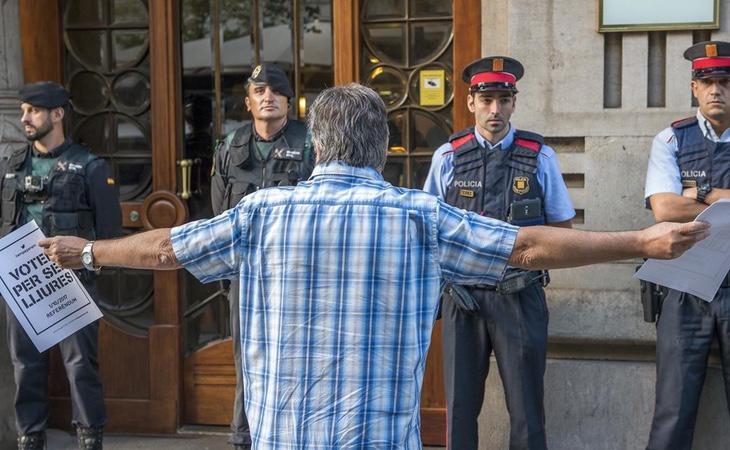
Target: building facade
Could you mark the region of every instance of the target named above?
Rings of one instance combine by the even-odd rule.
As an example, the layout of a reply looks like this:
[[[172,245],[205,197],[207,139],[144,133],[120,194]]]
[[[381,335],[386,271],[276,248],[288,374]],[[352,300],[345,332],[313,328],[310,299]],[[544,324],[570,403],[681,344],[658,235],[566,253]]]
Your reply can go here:
[[[615,230],[642,227],[653,221],[643,206],[644,174],[652,137],[672,121],[692,114],[689,64],[680,57],[686,46],[708,38],[730,39],[729,0],[720,0],[720,30],[712,31],[597,33],[598,1],[570,0],[352,0],[154,0],[53,0],[41,11],[32,0],[0,0],[0,143],[22,140],[14,94],[24,82],[51,79],[64,83],[72,93],[74,111],[68,131],[110,162],[120,186],[126,229],[131,232],[181,223],[210,215],[208,175],[215,141],[248,118],[242,106],[243,83],[258,62],[275,62],[288,73],[296,94],[291,104],[292,116],[301,118],[317,92],[328,86],[357,80],[378,90],[389,109],[391,139],[386,178],[394,184],[419,188],[427,172],[433,150],[453,131],[473,122],[466,108],[466,86],[459,80],[462,66],[484,54],[502,54],[515,57],[526,65],[513,121],[518,127],[542,133],[557,152],[577,212],[576,227],[594,230]],[[105,315],[100,335],[100,360],[112,431],[172,433],[187,425],[225,425],[230,419],[234,382],[225,296],[219,285],[200,285],[185,274],[105,269],[100,302]],[[638,260],[553,272],[548,298],[551,311],[549,358],[546,379],[546,408],[549,446],[561,449],[624,449],[645,447],[654,405],[654,327],[642,321],[637,282],[631,277]],[[707,378],[695,448],[719,450],[729,437],[720,368],[715,357]],[[443,444],[445,422],[438,329],[430,353],[422,404],[424,443]],[[497,371],[493,371],[480,423],[482,449],[506,449],[509,426]],[[69,423],[68,389],[60,377],[51,378],[53,426],[64,427]],[[12,440],[11,388],[1,390],[1,435]],[[0,371],[9,380],[12,371],[4,345],[0,352]],[[429,91],[423,82],[433,78],[441,88]],[[64,372],[56,358],[53,373]]]

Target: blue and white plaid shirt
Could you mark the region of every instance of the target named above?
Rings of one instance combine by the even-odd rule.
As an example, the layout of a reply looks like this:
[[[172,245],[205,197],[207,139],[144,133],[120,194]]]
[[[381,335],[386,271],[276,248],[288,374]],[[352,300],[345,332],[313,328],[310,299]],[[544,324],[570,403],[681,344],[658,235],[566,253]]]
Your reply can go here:
[[[255,449],[421,449],[419,406],[426,357],[437,312],[441,280],[467,284],[492,284],[501,278],[514,244],[518,228],[457,209],[424,192],[392,187],[375,170],[333,163],[317,166],[311,178],[293,187],[266,189],[246,197],[234,208],[212,219],[191,223],[172,229],[172,244],[178,261],[202,282],[240,277],[240,317],[246,410]]]

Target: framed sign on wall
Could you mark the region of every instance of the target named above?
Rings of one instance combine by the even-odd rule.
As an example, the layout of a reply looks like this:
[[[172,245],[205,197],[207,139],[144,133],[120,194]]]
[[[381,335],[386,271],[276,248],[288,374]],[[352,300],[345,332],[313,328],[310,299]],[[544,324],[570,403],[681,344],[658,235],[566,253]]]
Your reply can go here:
[[[667,30],[680,30],[715,29],[719,28],[719,0],[599,0],[599,11],[598,32],[605,32],[646,31]]]

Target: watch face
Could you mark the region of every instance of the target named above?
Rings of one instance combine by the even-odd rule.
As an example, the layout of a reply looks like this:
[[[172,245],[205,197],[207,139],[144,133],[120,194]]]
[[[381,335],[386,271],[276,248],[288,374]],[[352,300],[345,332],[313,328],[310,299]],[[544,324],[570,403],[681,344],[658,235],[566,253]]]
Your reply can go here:
[[[81,259],[83,264],[87,265],[91,264],[92,260],[92,255],[89,253],[82,253]]]

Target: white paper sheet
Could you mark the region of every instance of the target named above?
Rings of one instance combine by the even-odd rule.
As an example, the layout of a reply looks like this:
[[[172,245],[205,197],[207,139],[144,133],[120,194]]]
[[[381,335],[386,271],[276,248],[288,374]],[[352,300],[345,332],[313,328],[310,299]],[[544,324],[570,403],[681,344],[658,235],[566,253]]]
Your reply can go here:
[[[102,317],[102,313],[74,273],[70,270],[59,268],[47,258],[37,243],[44,235],[35,222],[31,222],[0,239],[0,293],[40,353],[46,350],[85,326]]]
[[[712,301],[726,275],[730,269],[730,200],[724,199],[714,203],[697,216],[696,220],[712,224],[710,236],[697,244],[678,258],[671,260],[662,260],[648,259],[634,276],[640,279],[651,282],[694,295],[708,302]]]

